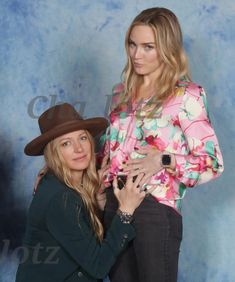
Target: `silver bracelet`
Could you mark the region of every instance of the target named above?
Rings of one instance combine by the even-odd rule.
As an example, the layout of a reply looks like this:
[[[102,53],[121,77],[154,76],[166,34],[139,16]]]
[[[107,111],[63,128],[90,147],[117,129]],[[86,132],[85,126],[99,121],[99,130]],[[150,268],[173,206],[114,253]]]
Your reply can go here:
[[[121,211],[119,208],[117,211],[117,215],[118,215],[122,223],[126,224],[130,224],[131,223],[133,219],[133,215],[129,213]]]

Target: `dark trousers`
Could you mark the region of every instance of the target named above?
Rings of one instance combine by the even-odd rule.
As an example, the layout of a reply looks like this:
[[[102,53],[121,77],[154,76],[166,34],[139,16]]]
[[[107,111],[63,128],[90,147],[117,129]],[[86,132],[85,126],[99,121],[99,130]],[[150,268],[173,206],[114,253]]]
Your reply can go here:
[[[134,221],[133,223],[136,230],[136,238],[130,243],[128,247],[118,258],[109,275],[111,282],[177,282],[178,262],[180,245],[182,238],[182,217],[172,208],[157,202],[153,196],[148,195],[134,213]],[[118,204],[113,192],[113,188],[107,188],[107,201],[104,216],[104,221],[105,229],[108,228],[117,209]]]

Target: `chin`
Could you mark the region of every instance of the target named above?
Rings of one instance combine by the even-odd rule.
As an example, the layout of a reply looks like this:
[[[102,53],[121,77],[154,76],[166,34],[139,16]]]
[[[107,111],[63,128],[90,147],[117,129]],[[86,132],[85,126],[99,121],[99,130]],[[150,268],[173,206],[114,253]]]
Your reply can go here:
[[[135,70],[135,73],[138,75],[146,75],[146,72],[142,70],[138,69],[139,70]]]
[[[83,166],[85,167],[81,167],[74,170],[80,171],[83,171],[87,169],[89,167],[87,166]]]
[[[73,171],[83,171],[87,169],[88,167],[88,165],[84,166],[80,165],[82,166],[73,166],[69,168]]]
[[[86,160],[83,161],[75,164],[71,164],[70,168],[73,170],[81,171],[87,169],[89,165],[90,162],[88,160],[84,161]]]
[[[89,162],[85,163],[83,163],[82,165],[82,163],[75,166],[74,169],[77,170],[84,170],[88,168],[89,164]]]

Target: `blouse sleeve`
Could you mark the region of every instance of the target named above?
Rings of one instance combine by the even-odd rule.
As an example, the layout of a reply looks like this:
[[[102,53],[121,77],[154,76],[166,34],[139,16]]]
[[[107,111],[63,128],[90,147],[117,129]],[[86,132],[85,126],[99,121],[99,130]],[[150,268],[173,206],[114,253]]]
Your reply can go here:
[[[75,196],[73,192],[68,191],[68,192],[59,193],[51,202],[50,206],[47,212],[47,217],[46,217],[48,229],[61,246],[88,274],[97,279],[101,279],[105,277],[114,263],[118,255],[127,245],[127,243],[135,237],[134,227],[130,224],[126,224],[122,223],[117,215],[114,218],[111,226],[108,231],[106,236],[100,244],[96,238],[93,230],[88,221],[88,216],[86,213],[80,197]]]
[[[183,132],[183,136],[186,140],[189,150],[189,155],[175,155],[176,159],[176,178],[187,187],[192,187],[209,181],[219,176],[223,171],[223,161],[217,138],[209,118],[207,105],[206,94],[202,87],[197,86],[184,94],[182,105],[178,116],[179,124]]]

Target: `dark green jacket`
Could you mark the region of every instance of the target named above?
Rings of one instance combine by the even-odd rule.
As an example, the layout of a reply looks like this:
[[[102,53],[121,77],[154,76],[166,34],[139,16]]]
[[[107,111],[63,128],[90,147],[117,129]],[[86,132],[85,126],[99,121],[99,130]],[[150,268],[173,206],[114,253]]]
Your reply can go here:
[[[135,232],[132,224],[123,224],[118,216],[114,217],[112,224],[101,244],[97,242],[86,211],[80,196],[74,191],[61,182],[51,174],[47,174],[42,180],[33,199],[29,210],[22,258],[16,276],[16,282],[58,282],[62,281],[73,282],[77,281],[86,282],[90,281],[94,282],[105,277],[119,254],[135,236]]]

